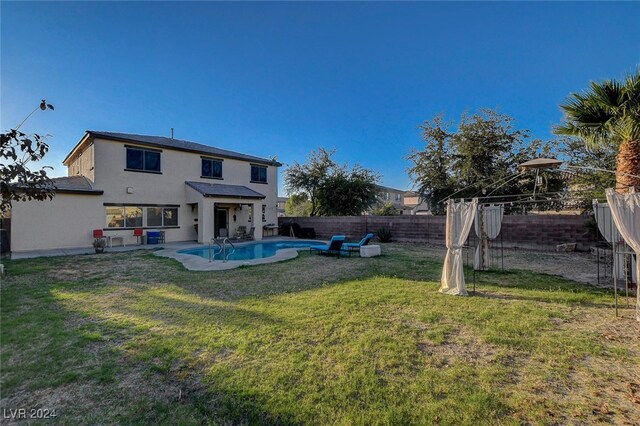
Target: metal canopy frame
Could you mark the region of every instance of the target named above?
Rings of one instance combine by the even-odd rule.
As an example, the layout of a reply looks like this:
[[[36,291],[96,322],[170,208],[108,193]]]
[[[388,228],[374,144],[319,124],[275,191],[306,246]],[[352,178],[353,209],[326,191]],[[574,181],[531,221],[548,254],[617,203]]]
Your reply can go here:
[[[595,168],[567,165],[561,170],[563,162],[555,159],[536,159],[519,165],[519,172],[495,182],[491,186],[500,184],[489,194],[485,196],[476,196],[478,203],[484,205],[488,204],[515,207],[521,205],[560,202],[568,203],[572,201],[578,204],[584,202],[584,197],[579,197],[563,192],[536,193],[538,176],[540,170],[564,173],[569,172],[573,173],[577,170],[593,169]],[[532,170],[536,172],[532,194],[500,195],[496,196],[492,195],[495,191],[517,177],[524,176],[526,172]],[[616,256],[624,255],[625,271],[628,267],[630,258],[635,255],[624,242],[613,242],[612,247],[612,270],[614,289],[614,298],[615,314],[618,318],[618,298]],[[472,239],[471,233],[465,245],[467,252],[466,261],[467,267],[470,263],[469,260],[471,249],[477,245],[478,238],[474,231]],[[501,270],[504,270],[504,256],[502,240],[503,234],[503,229],[499,232],[500,244],[500,252]],[[627,307],[629,306],[629,273],[625,273],[625,295]],[[473,295],[476,296],[476,273],[485,271],[477,270],[473,267]],[[598,283],[600,282],[599,247],[595,257],[597,257]],[[439,202],[443,202],[460,192],[472,186],[467,186]],[[613,173],[617,172],[604,169],[595,169],[595,170]],[[470,242],[475,239],[477,243],[472,246]],[[640,291],[640,285],[636,284],[636,291]],[[490,178],[475,183],[474,185],[489,180]],[[635,279],[640,282],[640,276]],[[466,201],[462,197],[459,201]],[[616,226],[612,222],[610,226]],[[601,235],[599,229],[597,235]]]

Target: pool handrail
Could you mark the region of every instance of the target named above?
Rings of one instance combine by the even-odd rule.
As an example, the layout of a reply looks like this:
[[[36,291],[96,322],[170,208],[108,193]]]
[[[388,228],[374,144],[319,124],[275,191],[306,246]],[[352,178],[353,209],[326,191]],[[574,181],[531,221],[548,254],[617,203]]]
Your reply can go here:
[[[209,262],[212,262],[215,255],[223,251],[223,247],[220,243],[216,237],[210,239],[208,248],[208,252]],[[213,251],[212,253],[212,243],[215,243],[220,249],[221,250],[217,252]]]
[[[223,240],[223,262],[227,262],[228,260],[228,256],[234,254],[236,249],[232,242],[227,238],[225,237]],[[231,246],[232,250],[229,254],[226,250],[226,245],[227,243]]]

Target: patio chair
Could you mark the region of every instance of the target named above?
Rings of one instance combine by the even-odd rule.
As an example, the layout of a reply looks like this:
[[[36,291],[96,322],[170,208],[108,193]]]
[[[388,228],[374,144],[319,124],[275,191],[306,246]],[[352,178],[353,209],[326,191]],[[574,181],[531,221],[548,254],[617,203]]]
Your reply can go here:
[[[334,235],[331,239],[328,245],[314,246],[310,247],[310,252],[316,251],[320,254],[335,255],[338,257],[340,256],[342,250],[342,246],[345,239],[345,235]]]
[[[255,227],[251,227],[249,230],[249,231],[243,238],[243,239],[248,240],[252,240],[254,239]]]
[[[141,244],[141,240],[143,236],[143,228],[135,228],[134,231],[133,235],[137,238],[137,243],[140,244]]]
[[[342,250],[350,253],[351,255],[351,252],[359,252],[361,247],[369,244],[370,240],[374,237],[374,233],[368,233],[360,242],[356,243],[344,243],[342,246]]]
[[[246,226],[239,226],[236,228],[236,232],[234,236],[234,239],[240,239],[238,240],[244,239],[244,238],[246,235]]]
[[[93,238],[96,239],[104,239],[105,241],[105,245],[109,245],[111,248],[112,244],[112,241],[111,236],[106,236],[104,235],[104,231],[101,229],[94,229],[93,232]]]

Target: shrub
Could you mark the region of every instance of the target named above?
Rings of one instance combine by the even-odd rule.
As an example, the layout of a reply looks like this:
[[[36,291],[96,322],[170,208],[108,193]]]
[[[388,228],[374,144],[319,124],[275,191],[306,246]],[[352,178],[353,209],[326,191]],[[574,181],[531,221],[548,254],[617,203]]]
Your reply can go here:
[[[392,237],[391,230],[383,227],[384,228],[379,229],[376,233],[381,243],[384,243],[391,242]]]

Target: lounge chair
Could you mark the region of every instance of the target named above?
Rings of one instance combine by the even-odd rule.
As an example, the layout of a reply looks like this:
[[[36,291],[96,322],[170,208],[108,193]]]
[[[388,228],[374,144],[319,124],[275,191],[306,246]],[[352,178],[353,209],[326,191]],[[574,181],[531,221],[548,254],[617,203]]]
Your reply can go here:
[[[337,235],[332,237],[328,245],[314,246],[310,247],[310,252],[316,251],[321,254],[336,255],[339,257],[341,253],[343,243],[345,239],[345,235]]]
[[[361,247],[369,244],[370,240],[374,237],[374,233],[368,233],[360,242],[356,243],[344,243],[342,246],[342,250],[350,253],[353,252],[359,252]]]

